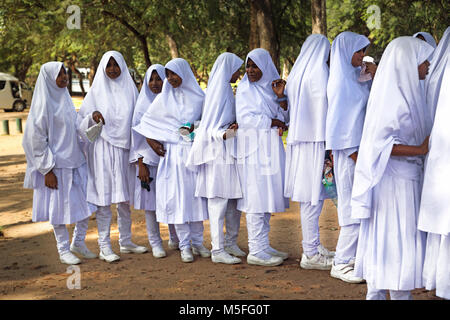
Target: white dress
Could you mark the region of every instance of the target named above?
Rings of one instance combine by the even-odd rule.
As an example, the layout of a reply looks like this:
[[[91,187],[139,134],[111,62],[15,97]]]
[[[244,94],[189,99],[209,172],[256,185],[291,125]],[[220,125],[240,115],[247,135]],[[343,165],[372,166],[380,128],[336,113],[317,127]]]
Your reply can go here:
[[[27,161],[27,166],[24,183],[24,188],[34,189],[33,199],[32,222],[49,221],[52,225],[71,224],[88,218],[92,213],[86,201],[86,187],[87,177],[86,162],[81,147],[81,142],[76,130],[76,112],[69,94],[67,88],[58,88],[55,81],[63,64],[59,62],[50,62],[42,65],[36,84],[32,104],[25,129],[22,145],[24,149]],[[51,189],[45,186],[45,174],[52,171],[57,179],[57,189]]]

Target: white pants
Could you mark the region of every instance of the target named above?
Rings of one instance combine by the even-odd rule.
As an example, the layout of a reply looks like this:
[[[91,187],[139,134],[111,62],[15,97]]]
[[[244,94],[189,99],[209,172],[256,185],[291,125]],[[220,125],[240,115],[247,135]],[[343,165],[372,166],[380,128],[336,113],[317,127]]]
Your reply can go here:
[[[236,244],[240,226],[240,221],[241,213],[236,208],[237,200],[233,199],[226,199],[217,197],[208,199],[208,207],[210,227],[212,254],[218,254],[224,251],[224,246],[231,246]],[[224,220],[226,224],[226,231],[225,238],[223,232]]]
[[[300,202],[300,212],[302,231],[302,243],[303,251],[308,257],[312,257],[318,253],[318,247],[320,244],[319,219],[322,209],[324,201],[320,200],[317,205],[313,206],[312,207],[311,202]]]
[[[157,222],[156,217],[156,212],[147,210],[145,212],[147,232],[149,243],[152,248],[158,247],[162,247],[162,240],[160,234],[159,222]],[[177,243],[179,242],[175,229],[174,225],[169,225],[169,236],[171,241]]]
[[[366,300],[386,300],[386,295],[388,290],[382,290],[373,288],[368,285],[367,287],[367,291]],[[413,300],[412,295],[410,291],[403,291],[389,290],[391,300]]]
[[[258,254],[263,252],[270,247],[269,238],[270,226],[269,222],[270,222],[271,213],[246,213],[246,221],[248,233],[248,238],[249,254],[256,256],[258,256]]]
[[[127,245],[131,243],[131,226],[132,224],[130,207],[128,202],[117,203],[117,220],[119,232],[119,245],[123,246]],[[98,227],[98,236],[99,234],[98,242],[100,249],[111,248],[110,234],[110,230],[112,214],[110,206],[105,206],[99,207],[96,214],[96,218]]]
[[[175,224],[175,228],[179,241],[179,250],[189,249],[191,246],[191,241],[193,246],[199,246],[203,244],[203,232],[204,230],[203,221],[196,222],[192,222],[181,224]]]
[[[336,251],[334,259],[334,265],[341,264],[349,264],[350,260],[355,259],[358,241],[359,232],[360,224],[350,224],[352,225],[341,226],[340,232],[337,243],[336,247]]]
[[[70,251],[70,236],[66,226],[67,225],[61,224],[57,225],[52,225],[54,232],[57,245],[58,252],[60,255]],[[84,244],[86,233],[88,228],[88,224],[89,218],[87,218],[78,222],[77,221],[74,231],[73,238],[73,242],[76,246],[80,246]]]

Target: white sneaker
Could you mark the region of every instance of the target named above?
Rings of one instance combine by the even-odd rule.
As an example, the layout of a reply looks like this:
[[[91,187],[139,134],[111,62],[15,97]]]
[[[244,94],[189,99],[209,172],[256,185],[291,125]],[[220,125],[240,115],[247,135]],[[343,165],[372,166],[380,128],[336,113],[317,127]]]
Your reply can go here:
[[[194,258],[192,252],[190,248],[186,249],[184,249],[180,251],[181,253],[181,258],[182,262],[189,263],[194,261]]]
[[[90,251],[84,243],[83,244],[82,246],[76,246],[73,244],[71,244],[70,249],[71,252],[79,254],[85,258],[90,259],[98,258],[97,257],[97,255]]]
[[[318,247],[318,249],[319,253],[320,253],[325,256],[330,257],[334,257],[335,255],[335,251],[331,251],[324,247],[324,246],[320,244]]]
[[[333,263],[330,274],[333,277],[349,283],[361,283],[365,281],[365,280],[361,278],[354,275],[354,264],[342,264],[334,265]]]
[[[139,246],[131,242],[129,244],[120,246],[120,252],[123,253],[132,253],[141,254],[146,252],[149,250],[144,246]]]
[[[161,247],[153,247],[152,249],[152,253],[155,258],[161,258],[166,257],[166,253],[164,249]]]
[[[81,262],[81,260],[79,258],[69,251],[60,255],[60,261],[65,264],[72,265],[80,264]]]
[[[176,250],[180,249],[179,248],[179,242],[174,242],[169,239],[168,244],[169,249]]]
[[[304,269],[326,270],[330,270],[332,267],[333,262],[333,258],[326,256],[319,252],[317,254],[312,257],[309,258],[306,254],[302,253],[302,258],[300,263],[300,267]]]
[[[269,246],[269,248],[263,251],[271,255],[276,257],[280,257],[284,260],[288,259],[289,255],[288,253],[279,251]]]
[[[100,260],[103,260],[109,263],[114,262],[120,260],[120,257],[113,252],[111,248],[107,248],[105,249],[101,249],[99,255]]]
[[[227,253],[236,257],[245,257],[247,254],[239,248],[237,244],[230,246],[224,248]]]
[[[249,254],[247,256],[247,263],[251,265],[270,266],[275,266],[279,265],[283,263],[283,258],[274,256],[271,256],[271,258],[266,260],[265,259],[261,259],[253,255]]]
[[[236,264],[239,263],[241,263],[241,259],[233,256],[224,251],[217,254],[212,254],[211,259],[213,263]]]
[[[192,245],[192,253],[195,255],[199,255],[204,258],[206,258],[211,257],[211,253],[203,244],[199,246],[196,246]]]

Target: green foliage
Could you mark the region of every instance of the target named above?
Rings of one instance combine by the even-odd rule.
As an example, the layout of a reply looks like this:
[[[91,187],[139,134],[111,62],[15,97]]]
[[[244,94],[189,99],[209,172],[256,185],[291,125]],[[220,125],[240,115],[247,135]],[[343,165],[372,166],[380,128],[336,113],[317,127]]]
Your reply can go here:
[[[53,0],[0,0],[0,71],[10,72],[32,84],[38,73],[41,64],[51,60],[61,60],[79,67],[91,67],[95,69],[103,53],[109,50],[117,50],[123,54],[129,67],[134,68],[142,77],[148,66],[148,62],[164,64],[172,58],[168,42],[168,35],[175,41],[179,56],[189,61],[200,82],[206,83],[209,72],[217,56],[224,51],[234,52],[244,59],[249,50],[250,26],[250,9],[249,0],[72,0],[57,1]],[[448,24],[449,1],[443,0],[408,1],[370,0],[353,1],[348,0],[327,0],[327,28],[330,41],[340,32],[348,30],[367,35],[373,42],[369,54],[379,59],[385,47],[393,38],[403,35],[410,35],[418,31],[428,31],[439,40]],[[311,32],[311,0],[271,0],[272,12],[281,63],[289,61],[290,67],[295,60],[305,39]],[[67,29],[66,22],[70,15],[66,10],[69,5],[78,5],[81,10],[81,29]],[[381,11],[381,28],[370,30],[366,24],[370,16],[366,9],[371,5],[378,5]]]

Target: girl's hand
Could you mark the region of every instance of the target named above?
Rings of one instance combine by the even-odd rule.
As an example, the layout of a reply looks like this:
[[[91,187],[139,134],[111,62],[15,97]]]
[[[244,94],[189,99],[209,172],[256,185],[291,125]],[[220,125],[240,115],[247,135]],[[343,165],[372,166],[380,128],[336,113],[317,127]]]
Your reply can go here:
[[[238,128],[238,124],[236,122],[231,124],[223,135],[223,140],[226,140],[227,136],[227,135],[229,131],[230,130],[234,131],[234,133],[236,132]]]
[[[272,83],[272,89],[279,99],[280,98],[284,97],[284,93],[286,82],[286,81],[282,79],[277,79],[279,80],[274,80]]]
[[[163,145],[158,141],[152,139],[146,138],[146,140],[149,145],[158,156],[164,157],[166,152]]]
[[[141,181],[145,182],[150,183],[150,174],[148,168],[143,162],[143,158],[139,158],[138,160],[138,164],[139,170],[138,177]]]
[[[101,120],[105,126],[105,121],[102,115],[99,111],[94,111],[92,115],[93,120],[97,123],[99,123]]]
[[[53,172],[52,170],[46,174],[44,178],[45,184],[45,186],[51,189],[57,189],[57,178]]]
[[[429,149],[429,140],[430,136],[427,136],[423,142],[419,147],[422,155],[426,155],[428,153]]]

